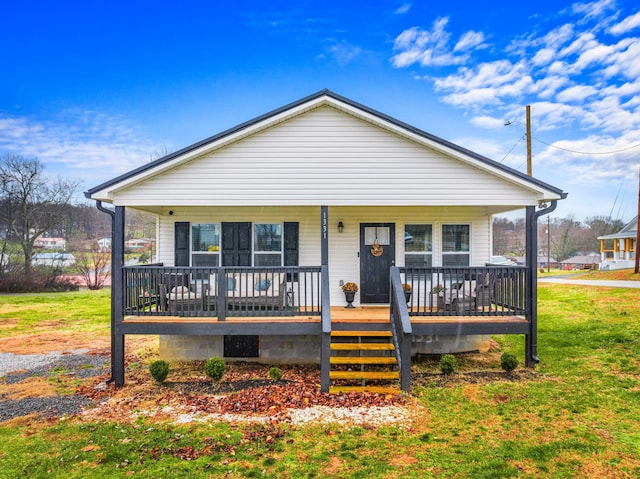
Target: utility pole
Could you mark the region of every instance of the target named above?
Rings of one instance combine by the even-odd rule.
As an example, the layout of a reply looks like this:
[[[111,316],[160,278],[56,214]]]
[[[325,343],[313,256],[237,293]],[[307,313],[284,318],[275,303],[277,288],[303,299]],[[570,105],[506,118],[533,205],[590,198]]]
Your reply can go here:
[[[547,271],[549,274],[550,270],[550,238],[551,234],[550,229],[550,217],[551,216],[547,215],[547,265]]]
[[[527,159],[527,175],[532,177],[532,157],[531,136],[531,119],[530,117],[531,109],[530,105],[526,105],[526,137]]]
[[[640,272],[640,169],[639,171],[638,197],[638,214],[636,228],[635,256],[635,266],[634,273],[637,274]]]

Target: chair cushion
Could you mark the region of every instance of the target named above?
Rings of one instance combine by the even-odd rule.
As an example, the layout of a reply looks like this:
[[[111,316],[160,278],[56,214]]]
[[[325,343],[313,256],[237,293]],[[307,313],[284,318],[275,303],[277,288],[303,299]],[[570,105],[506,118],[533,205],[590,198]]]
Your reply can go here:
[[[271,280],[267,278],[262,280],[256,284],[255,289],[257,291],[266,291],[270,288],[271,284]]]

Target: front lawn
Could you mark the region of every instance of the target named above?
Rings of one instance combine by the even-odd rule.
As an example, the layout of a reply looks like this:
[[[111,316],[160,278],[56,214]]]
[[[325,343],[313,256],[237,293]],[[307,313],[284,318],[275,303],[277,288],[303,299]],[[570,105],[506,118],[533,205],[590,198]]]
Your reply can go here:
[[[497,359],[502,351],[514,352],[523,363],[523,337],[498,336],[490,353],[459,355],[457,371],[445,381],[438,369],[438,358],[422,358],[413,368],[422,379],[406,402],[415,418],[409,426],[294,425],[280,421],[264,424],[190,422],[186,424],[139,415],[118,420],[79,418],[45,421],[32,417],[0,424],[0,478],[30,477],[73,478],[135,477],[156,478],[208,477],[347,478],[640,478],[640,290],[545,284],[539,284],[539,354],[541,361],[535,373],[510,375],[501,371]],[[108,320],[108,297],[98,293],[61,293],[65,302],[56,308],[49,294],[42,320],[57,320],[56,326],[77,334],[104,335]],[[23,325],[19,308],[30,308],[12,297],[0,297],[0,346],[14,331],[27,338],[29,328],[43,334],[33,311]],[[138,391],[132,385],[122,391],[135,407]],[[80,312],[83,303],[92,305]],[[12,326],[3,327],[8,318]]]

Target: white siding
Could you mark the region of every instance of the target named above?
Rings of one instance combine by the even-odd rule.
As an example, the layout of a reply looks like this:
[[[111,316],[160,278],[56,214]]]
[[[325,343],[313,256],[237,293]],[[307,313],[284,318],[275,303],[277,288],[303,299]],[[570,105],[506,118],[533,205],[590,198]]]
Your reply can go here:
[[[114,197],[114,204],[134,206],[226,205],[231,206],[260,205],[501,205],[535,205],[541,194],[455,158],[446,156],[411,140],[331,107],[323,106],[247,137],[117,192]]]
[[[332,304],[342,304],[344,300],[339,281],[354,281],[360,284],[359,271],[359,239],[360,223],[382,222],[395,223],[396,265],[404,265],[404,224],[433,224],[434,238],[433,262],[435,266],[441,265],[441,224],[469,224],[471,228],[471,265],[482,265],[490,259],[491,250],[490,233],[490,218],[484,207],[329,207],[329,264]],[[172,216],[161,216],[160,221],[158,243],[158,260],[167,265],[172,265],[174,260],[174,221],[188,221],[192,223],[214,223],[229,221],[274,222],[295,221],[300,222],[299,265],[312,266],[320,265],[320,207],[200,208],[177,208]],[[340,220],[345,224],[344,233],[338,233],[337,225]]]

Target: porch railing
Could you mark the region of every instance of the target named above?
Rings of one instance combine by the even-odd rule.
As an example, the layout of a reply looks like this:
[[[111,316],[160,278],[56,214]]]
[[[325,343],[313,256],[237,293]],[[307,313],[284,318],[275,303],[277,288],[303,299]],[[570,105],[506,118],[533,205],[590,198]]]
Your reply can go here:
[[[398,268],[392,266],[391,270],[390,291],[390,313],[391,329],[400,376],[401,389],[404,391],[409,391],[411,382],[411,359],[412,327],[408,313],[401,277]]]
[[[135,266],[123,268],[123,280],[124,316],[171,316],[214,317],[223,321],[226,317],[261,316],[320,316],[322,312],[322,279],[321,267],[190,267]]]
[[[442,267],[418,268],[398,268],[402,282],[411,293],[407,298],[409,316],[501,316],[528,315],[526,296],[526,267],[512,266],[487,266],[483,267],[448,268]]]

